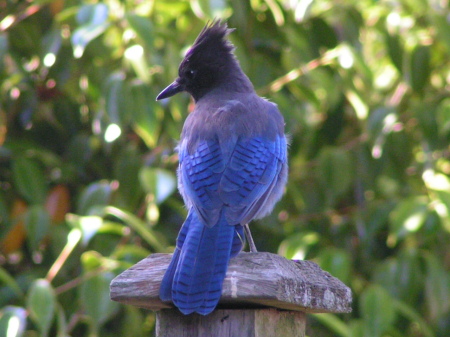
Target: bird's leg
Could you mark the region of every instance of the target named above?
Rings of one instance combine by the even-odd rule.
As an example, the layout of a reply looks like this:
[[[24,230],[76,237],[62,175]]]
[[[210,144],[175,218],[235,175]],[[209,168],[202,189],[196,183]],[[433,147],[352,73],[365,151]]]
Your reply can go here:
[[[251,232],[249,228],[248,224],[246,224],[244,225],[245,235],[249,244],[250,252],[256,253],[257,251],[257,249],[251,234]]]

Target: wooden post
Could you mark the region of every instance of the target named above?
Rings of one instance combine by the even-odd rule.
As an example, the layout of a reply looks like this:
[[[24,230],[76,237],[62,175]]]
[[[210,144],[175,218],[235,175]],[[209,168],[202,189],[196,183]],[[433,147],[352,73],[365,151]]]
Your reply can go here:
[[[206,316],[195,314],[185,316],[170,304],[162,302],[158,297],[160,283],[171,258],[171,254],[154,254],[141,261],[115,278],[111,283],[111,299],[119,302],[157,311],[156,337],[180,336],[191,337],[215,336],[264,337],[275,336],[298,337],[305,336],[306,313],[342,313],[351,312],[351,290],[337,279],[322,270],[312,261],[291,261],[272,253],[242,253],[231,259],[223,287],[222,296],[218,306],[214,312]]]

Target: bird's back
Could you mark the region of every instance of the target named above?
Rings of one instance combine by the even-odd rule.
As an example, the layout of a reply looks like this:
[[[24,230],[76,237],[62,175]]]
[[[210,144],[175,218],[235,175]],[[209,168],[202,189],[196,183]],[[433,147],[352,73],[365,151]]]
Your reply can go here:
[[[243,93],[213,91],[198,102],[195,109],[188,117],[184,126],[180,142],[180,170],[179,175],[181,192],[187,203],[192,204],[202,213],[206,224],[213,226],[221,209],[225,206],[228,220],[235,224],[244,224],[255,218],[260,218],[268,213],[281,196],[287,176],[287,164],[286,141],[284,133],[284,120],[276,105],[257,96],[255,92]],[[206,145],[209,149],[217,145],[218,151],[214,158],[220,163],[215,163],[215,178],[213,186],[210,180],[208,193],[209,201],[205,211],[198,203],[199,186],[190,182],[194,175],[189,175],[191,160],[186,158],[194,155],[197,171],[211,167],[211,156],[196,155],[199,148]],[[213,211],[217,215],[211,217]]]

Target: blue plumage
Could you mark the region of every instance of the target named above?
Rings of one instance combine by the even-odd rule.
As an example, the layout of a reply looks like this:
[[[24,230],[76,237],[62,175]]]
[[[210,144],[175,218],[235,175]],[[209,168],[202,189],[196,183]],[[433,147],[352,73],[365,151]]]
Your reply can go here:
[[[163,301],[172,301],[185,315],[195,312],[205,315],[214,310],[220,298],[229,260],[240,252],[244,243],[244,227],[250,221],[267,215],[281,196],[287,179],[287,148],[283,119],[275,104],[257,96],[250,82],[240,68],[232,53],[232,46],[224,37],[230,32],[224,24],[216,21],[203,30],[181,64],[179,70],[179,77],[159,95],[158,99],[166,98],[180,91],[188,91],[196,102],[196,107],[186,120],[178,148],[180,163],[178,173],[179,188],[189,212],[177,239],[177,246],[160,288],[160,296]]]

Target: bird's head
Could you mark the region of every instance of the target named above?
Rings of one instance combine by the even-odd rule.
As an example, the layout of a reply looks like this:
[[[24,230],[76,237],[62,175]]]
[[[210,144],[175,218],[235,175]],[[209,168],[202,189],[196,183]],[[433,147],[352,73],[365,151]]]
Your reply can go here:
[[[160,100],[174,95],[181,91],[185,91],[191,94],[195,101],[197,101],[210,90],[225,82],[229,77],[230,72],[234,72],[241,73],[240,67],[235,59],[233,54],[234,46],[225,37],[234,30],[227,27],[226,23],[217,20],[207,24],[186,54],[179,67],[178,76],[173,83],[166,88],[155,99]]]

